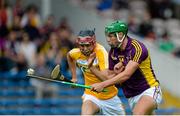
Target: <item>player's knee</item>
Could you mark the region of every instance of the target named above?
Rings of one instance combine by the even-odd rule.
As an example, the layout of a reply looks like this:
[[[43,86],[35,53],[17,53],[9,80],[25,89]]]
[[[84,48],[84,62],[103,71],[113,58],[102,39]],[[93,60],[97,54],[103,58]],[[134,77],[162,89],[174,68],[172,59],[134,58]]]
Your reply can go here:
[[[135,109],[132,111],[133,115],[145,115],[147,113],[143,110],[137,109]]]
[[[91,111],[87,111],[89,110],[85,111],[82,110],[81,115],[93,115],[93,112]]]
[[[133,109],[132,113],[134,114],[132,115],[151,115],[153,112],[154,108],[137,108]]]
[[[81,115],[93,115],[97,113],[97,111],[98,113],[100,109],[99,108],[96,104],[89,100],[88,100],[84,102],[83,102],[82,106],[82,110]]]
[[[100,110],[97,111],[94,109],[82,109],[81,114],[82,115],[94,115]]]

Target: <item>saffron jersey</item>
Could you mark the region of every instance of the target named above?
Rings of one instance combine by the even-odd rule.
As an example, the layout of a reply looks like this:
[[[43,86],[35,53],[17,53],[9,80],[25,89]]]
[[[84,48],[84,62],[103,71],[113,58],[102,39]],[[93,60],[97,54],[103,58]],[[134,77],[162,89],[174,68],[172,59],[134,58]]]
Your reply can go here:
[[[134,39],[127,37],[128,38],[128,42],[126,46],[125,50],[122,51],[118,48],[111,48],[109,52],[109,70],[113,70],[116,63],[117,64],[118,62],[122,62],[124,66],[126,66],[130,60],[138,63],[139,65],[138,69],[135,71],[129,79],[122,83],[122,88],[124,93],[127,98],[133,97],[141,93],[147,89],[151,87],[157,86],[159,85],[159,81],[156,78],[154,72],[152,68],[151,61],[148,50],[147,49],[144,44]]]
[[[84,78],[85,82],[85,85],[91,85],[95,83],[101,82],[101,80],[92,73],[88,67],[88,57],[82,54],[79,48],[73,48],[69,53],[72,59],[76,61],[77,68],[78,67],[79,67],[83,73]],[[101,45],[97,43],[95,48],[94,51],[96,53],[96,57],[93,63],[93,66],[96,66],[99,70],[103,70],[108,68],[108,54],[104,47]],[[111,86],[106,88],[108,92],[102,92],[98,93],[90,90],[91,89],[85,89],[85,93],[88,94],[92,95],[98,98],[99,99],[103,99],[103,100],[112,98],[113,97],[116,95],[117,95],[118,90],[117,89],[115,86]]]

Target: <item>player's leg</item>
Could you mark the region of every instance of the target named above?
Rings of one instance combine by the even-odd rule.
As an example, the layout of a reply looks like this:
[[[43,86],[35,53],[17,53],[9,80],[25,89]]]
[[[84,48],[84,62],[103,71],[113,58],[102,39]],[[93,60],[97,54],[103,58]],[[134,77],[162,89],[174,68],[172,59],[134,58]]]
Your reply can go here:
[[[98,113],[100,109],[97,105],[90,100],[87,100],[83,102],[82,107],[81,115],[92,115]]]
[[[149,96],[146,95],[142,96],[136,104],[133,110],[133,115],[149,115],[153,113],[154,109],[156,109],[157,105],[153,98],[150,96]]]
[[[101,110],[100,104],[99,100],[95,97],[91,95],[85,94],[82,96],[83,102],[82,107],[81,111],[82,109],[81,114],[83,115],[87,115],[100,114]]]
[[[101,106],[103,106],[101,109],[102,114],[105,115],[125,115],[125,111],[121,101],[119,97],[117,96],[113,96],[115,97],[105,100],[100,100]]]
[[[155,87],[152,87],[146,90],[142,93],[141,94],[131,98],[129,98],[129,103],[131,108],[133,112],[133,114],[141,114],[139,115],[147,114],[145,115],[149,114],[152,114],[155,109],[159,107],[157,106],[161,103],[162,99],[162,94],[161,90],[159,86]]]

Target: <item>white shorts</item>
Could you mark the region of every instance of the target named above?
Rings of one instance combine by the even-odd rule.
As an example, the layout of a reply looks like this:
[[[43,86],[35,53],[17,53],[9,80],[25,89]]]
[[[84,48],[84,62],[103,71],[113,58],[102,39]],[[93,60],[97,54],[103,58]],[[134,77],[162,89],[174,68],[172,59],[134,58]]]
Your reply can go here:
[[[105,100],[101,100],[91,95],[85,94],[81,97],[83,98],[83,102],[86,102],[84,101],[89,100],[93,102],[100,108],[100,113],[99,111],[98,115],[125,115],[125,113],[124,109],[122,105],[122,103],[118,96],[116,96],[112,98]]]
[[[157,87],[152,87],[146,90],[142,93],[136,96],[129,98],[128,99],[129,104],[131,109],[133,109],[135,105],[140,99],[143,95],[147,95],[152,97],[156,103],[158,107],[158,105],[162,102],[162,94],[160,86],[155,86]]]

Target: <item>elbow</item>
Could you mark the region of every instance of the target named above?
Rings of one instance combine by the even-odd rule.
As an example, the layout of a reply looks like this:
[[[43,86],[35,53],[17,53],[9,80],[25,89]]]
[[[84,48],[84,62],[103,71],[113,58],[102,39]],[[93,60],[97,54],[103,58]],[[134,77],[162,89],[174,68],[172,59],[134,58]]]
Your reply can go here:
[[[66,56],[67,59],[71,58],[70,57],[69,51]]]

